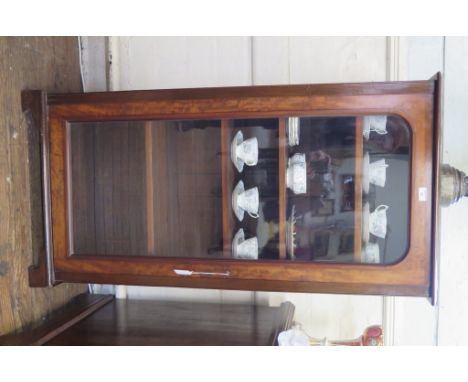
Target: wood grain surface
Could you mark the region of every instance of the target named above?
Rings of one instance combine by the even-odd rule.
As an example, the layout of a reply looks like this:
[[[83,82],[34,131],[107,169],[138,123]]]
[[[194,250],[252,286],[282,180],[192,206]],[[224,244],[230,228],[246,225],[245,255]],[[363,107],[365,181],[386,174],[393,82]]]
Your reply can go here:
[[[49,114],[51,166],[51,189],[56,279],[64,281],[89,281],[105,283],[110,280],[118,283],[178,286],[252,290],[379,294],[428,296],[430,292],[432,211],[431,205],[433,174],[433,123],[434,81],[401,84],[319,85],[283,86],[285,97],[280,95],[281,87],[261,87],[212,90],[212,94],[204,90],[184,93],[180,91],[167,92],[161,91],[110,94],[108,99],[98,94],[64,97],[53,96],[49,100]],[[387,265],[365,264],[342,264],[274,261],[266,260],[251,262],[220,258],[216,260],[195,258],[191,249],[187,249],[188,257],[167,257],[97,256],[93,253],[86,256],[71,256],[68,251],[66,193],[67,172],[64,163],[68,154],[64,142],[66,121],[100,120],[98,121],[159,119],[254,118],[300,116],[359,116],[378,113],[403,117],[412,128],[411,190],[427,189],[428,201],[419,201],[417,192],[411,192],[410,211],[410,244],[407,256],[400,262]],[[188,278],[175,275],[174,269],[186,269],[199,273]]]
[[[42,226],[38,224],[41,214],[37,209],[38,202],[37,181],[40,180],[38,162],[36,167],[27,144],[32,138],[27,128],[26,117],[21,110],[21,91],[25,89],[39,89],[55,92],[81,92],[77,38],[0,38],[0,220],[1,224],[0,235],[0,335],[23,328],[47,315],[51,311],[65,303],[72,297],[86,290],[84,285],[63,284],[53,289],[43,288],[30,288],[28,282],[28,267],[32,264],[33,254],[42,244]]]
[[[356,117],[356,142],[355,149],[356,151],[355,160],[354,203],[354,255],[354,259],[357,263],[361,261],[362,237],[362,195],[363,159],[363,120],[363,116]]]
[[[46,345],[68,345],[107,346],[111,345],[142,346],[271,346],[276,344],[279,333],[291,327],[295,306],[289,302],[284,302],[278,307],[232,304],[219,304],[130,300],[115,300],[104,306],[93,314],[51,339]]]

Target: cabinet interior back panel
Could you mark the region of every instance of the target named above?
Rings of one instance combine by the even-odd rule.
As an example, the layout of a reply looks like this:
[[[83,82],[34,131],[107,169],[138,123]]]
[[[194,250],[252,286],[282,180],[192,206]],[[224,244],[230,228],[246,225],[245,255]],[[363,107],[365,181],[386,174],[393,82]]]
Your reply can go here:
[[[205,257],[222,255],[222,229],[220,149],[220,134],[218,124],[207,121],[159,121],[137,122],[72,123],[70,129],[71,149],[72,214],[71,218],[73,243],[72,254],[110,254]]]
[[[144,125],[140,122],[113,122],[109,123],[71,123],[71,182],[73,186],[72,201],[72,216],[73,254],[126,254],[145,255],[147,251],[145,158]]]

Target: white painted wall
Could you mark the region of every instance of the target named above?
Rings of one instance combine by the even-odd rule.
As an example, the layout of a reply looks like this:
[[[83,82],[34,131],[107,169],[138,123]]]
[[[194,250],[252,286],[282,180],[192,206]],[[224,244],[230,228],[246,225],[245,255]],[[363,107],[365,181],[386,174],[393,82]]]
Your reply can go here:
[[[468,345],[468,200],[465,199],[458,204],[442,211],[441,218],[440,278],[439,307],[439,317],[437,337],[439,345]],[[448,37],[445,40],[444,70],[445,74],[444,101],[444,132],[443,161],[468,172],[468,152],[467,148],[468,138],[468,38]]]
[[[235,37],[225,38],[209,37],[133,38],[121,37],[112,43],[118,47],[118,70],[112,74],[118,87],[113,90],[124,90],[192,87],[334,82],[380,81],[386,80],[386,39],[382,37],[337,37],[328,39],[300,37]],[[334,338],[356,337],[368,325],[382,322],[382,297],[284,293],[247,292],[172,288],[128,287],[128,298],[144,298],[268,304],[276,305],[289,299],[296,307],[295,319],[312,335]]]
[[[427,79],[439,70],[445,72],[444,160],[462,169],[468,169],[468,151],[464,148],[468,140],[468,130],[462,128],[468,119],[467,99],[468,79],[468,38],[456,38],[426,37],[390,39],[382,37],[335,37],[329,38],[307,37],[152,37],[142,38],[120,37],[110,39],[113,58],[111,85],[113,90],[273,84],[340,82]],[[432,307],[426,298],[387,298],[367,296],[250,292],[173,288],[127,287],[128,298],[155,298],[160,299],[251,303],[276,305],[285,300],[293,302],[296,307],[296,318],[310,335],[319,337],[342,338],[358,336],[366,325],[383,323],[387,330],[389,344],[403,345],[468,344],[468,333],[465,324],[468,320],[468,283],[466,279],[468,268],[468,201],[443,212],[441,217],[440,306]]]

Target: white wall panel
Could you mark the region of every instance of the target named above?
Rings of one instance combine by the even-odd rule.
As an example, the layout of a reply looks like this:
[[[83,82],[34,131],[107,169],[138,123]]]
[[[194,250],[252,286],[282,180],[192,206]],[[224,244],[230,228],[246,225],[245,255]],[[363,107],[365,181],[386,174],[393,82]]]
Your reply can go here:
[[[440,273],[438,345],[468,345],[468,221],[468,200],[464,200],[442,211],[441,218],[441,240]],[[445,62],[444,131],[443,161],[468,173],[468,131],[467,127],[468,123],[468,37],[447,37],[445,47]]]
[[[290,67],[290,84],[309,83],[359,82],[376,81],[385,81],[386,69],[386,37],[291,37],[289,41]]]
[[[289,84],[290,80],[289,76],[290,72],[289,61],[289,37],[253,37],[252,48],[252,61],[253,85],[276,85]]]
[[[405,297],[396,297],[394,301],[394,322],[393,345],[436,345],[437,319],[438,314],[437,307],[432,306],[429,300],[425,298]],[[400,76],[399,80],[427,80],[436,73],[443,70],[443,63],[444,39],[441,37],[412,37],[406,38],[405,47],[408,50],[405,52],[406,60],[404,64],[405,72]]]
[[[251,39],[246,37],[122,37],[119,40],[119,81],[121,90],[150,89],[196,87],[251,85]]]

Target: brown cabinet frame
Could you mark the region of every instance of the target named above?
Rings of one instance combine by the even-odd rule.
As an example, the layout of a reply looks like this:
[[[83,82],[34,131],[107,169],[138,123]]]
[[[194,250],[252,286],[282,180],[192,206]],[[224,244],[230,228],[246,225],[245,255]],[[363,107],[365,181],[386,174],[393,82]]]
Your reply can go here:
[[[274,291],[432,296],[433,241],[438,155],[438,127],[437,120],[439,76],[427,81],[351,84],[270,86],[164,90],[71,94],[45,94],[41,92],[25,92],[22,99],[29,100],[30,108],[42,111],[43,116],[36,118],[35,122],[42,130],[42,156],[45,227],[47,249],[30,273],[32,285],[52,284],[60,281],[73,282],[126,284]],[[408,123],[412,132],[411,163],[410,230],[408,255],[393,265],[309,263],[286,260],[241,261],[225,257],[214,260],[205,259],[145,256],[77,255],[70,253],[70,227],[68,194],[70,166],[68,155],[70,144],[69,123],[77,121],[155,120],[166,119],[220,119],[224,125],[229,118],[274,117],[280,120],[290,116],[361,116],[370,114],[398,115]],[[200,272],[210,272],[214,275],[178,276],[173,269],[184,269]],[[428,198],[421,200],[419,190],[425,190]]]

